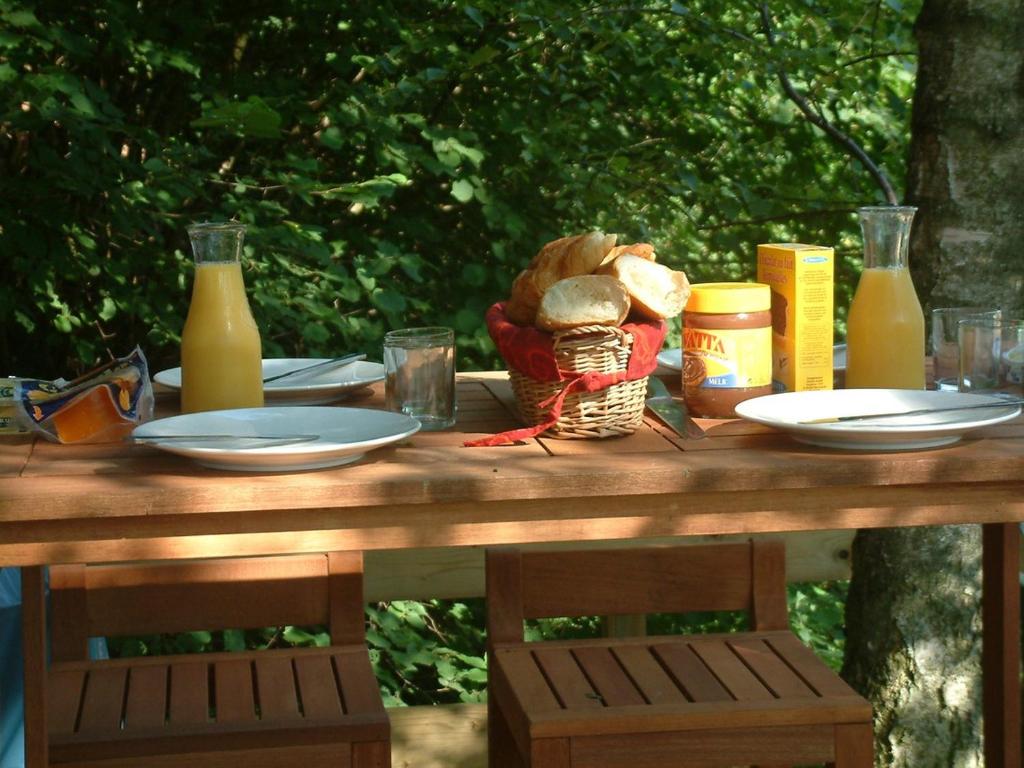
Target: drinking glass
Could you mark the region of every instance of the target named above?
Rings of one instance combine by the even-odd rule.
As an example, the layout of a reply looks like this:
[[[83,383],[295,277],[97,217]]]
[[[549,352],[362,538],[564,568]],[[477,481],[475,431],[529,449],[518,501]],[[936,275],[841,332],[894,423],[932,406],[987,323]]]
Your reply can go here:
[[[386,407],[390,410],[404,413],[420,421],[423,430],[438,430],[452,426],[455,421],[455,359],[454,333],[451,328],[427,327],[391,331],[385,335],[383,354],[385,373],[385,387]]]
[[[970,316],[961,320],[958,327],[960,358],[959,390],[965,392],[979,392],[1003,394],[1016,397],[1024,396],[1024,317],[1003,315],[999,317]]]
[[[958,333],[958,324],[963,319],[970,316],[995,318],[1000,316],[999,310],[993,310],[981,307],[941,307],[931,311],[931,351],[934,363],[934,379],[937,390],[955,391],[959,388],[960,357]]]

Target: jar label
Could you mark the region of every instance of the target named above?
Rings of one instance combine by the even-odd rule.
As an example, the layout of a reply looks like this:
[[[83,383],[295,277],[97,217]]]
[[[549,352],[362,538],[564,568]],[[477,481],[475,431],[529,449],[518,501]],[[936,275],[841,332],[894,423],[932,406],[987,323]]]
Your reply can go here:
[[[685,386],[717,389],[722,388],[746,388],[770,385],[772,368],[771,351],[771,327],[745,329],[715,330],[691,328],[684,328],[684,355],[687,359],[684,371]]]

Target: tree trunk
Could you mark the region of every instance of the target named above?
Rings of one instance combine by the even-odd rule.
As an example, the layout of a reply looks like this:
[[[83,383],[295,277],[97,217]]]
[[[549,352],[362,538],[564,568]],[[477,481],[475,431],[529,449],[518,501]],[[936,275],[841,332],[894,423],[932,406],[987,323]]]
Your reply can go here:
[[[991,306],[1019,312],[1024,308],[1024,4],[1019,0],[926,0],[915,27],[919,48],[919,62],[913,109],[908,202],[919,206],[912,237],[910,262],[918,292],[928,306]]]
[[[980,534],[978,526],[860,531],[853,544],[854,572],[848,597],[846,618],[848,631],[843,677],[872,702],[875,712],[876,765],[911,768],[981,766],[980,593]]]
[[[912,233],[911,264],[917,289],[926,307],[966,305],[999,307],[1019,312],[1024,304],[1024,5],[1020,0],[926,0],[914,29],[919,45],[919,63],[914,100],[907,202],[920,206]],[[847,608],[848,640],[843,675],[874,703],[877,766],[956,766],[981,766],[980,589],[980,537],[978,527],[961,527],[860,531],[853,545],[853,578]]]

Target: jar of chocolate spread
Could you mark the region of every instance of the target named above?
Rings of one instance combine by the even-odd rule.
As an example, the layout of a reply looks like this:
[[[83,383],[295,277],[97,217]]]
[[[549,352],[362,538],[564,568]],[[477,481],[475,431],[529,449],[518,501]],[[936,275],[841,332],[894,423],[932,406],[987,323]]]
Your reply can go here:
[[[690,415],[711,418],[733,418],[736,404],[751,398],[772,393],[771,326],[771,299],[769,285],[754,283],[706,283],[693,285],[683,316],[683,393]]]

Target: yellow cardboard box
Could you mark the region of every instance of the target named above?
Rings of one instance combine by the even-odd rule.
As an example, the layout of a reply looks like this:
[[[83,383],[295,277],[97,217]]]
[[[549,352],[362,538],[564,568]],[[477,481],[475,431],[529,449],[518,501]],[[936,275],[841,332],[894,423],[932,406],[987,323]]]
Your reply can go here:
[[[833,309],[834,253],[831,247],[793,243],[759,244],[757,248],[757,281],[770,285],[772,302],[773,390],[779,392],[831,389],[833,382]]]

